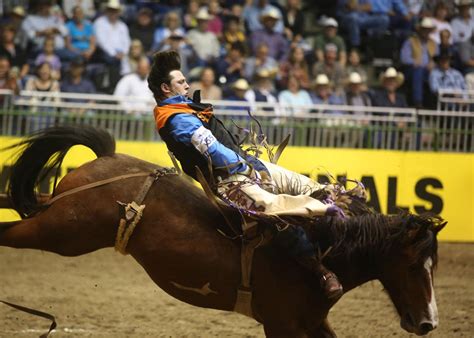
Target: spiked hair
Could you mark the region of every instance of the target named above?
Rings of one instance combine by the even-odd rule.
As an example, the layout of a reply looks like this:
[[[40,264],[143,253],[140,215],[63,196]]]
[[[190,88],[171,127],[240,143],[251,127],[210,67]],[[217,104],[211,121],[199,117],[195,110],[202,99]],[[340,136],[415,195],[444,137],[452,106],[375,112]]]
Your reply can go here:
[[[176,70],[180,70],[181,66],[180,58],[179,54],[175,51],[156,52],[153,57],[153,61],[150,73],[148,77],[148,86],[154,95],[156,102],[166,99],[162,91],[161,86],[163,83],[170,84],[171,79],[170,72]]]

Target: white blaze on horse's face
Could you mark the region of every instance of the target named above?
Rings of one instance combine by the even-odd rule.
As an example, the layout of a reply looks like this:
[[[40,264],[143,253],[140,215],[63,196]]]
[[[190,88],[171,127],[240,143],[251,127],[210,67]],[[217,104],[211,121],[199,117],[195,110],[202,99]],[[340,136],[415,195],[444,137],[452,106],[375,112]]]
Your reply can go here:
[[[432,325],[433,329],[437,327],[438,323],[438,311],[436,302],[435,297],[433,280],[432,275],[432,268],[433,262],[431,256],[424,262],[424,267],[427,273],[429,281],[430,293],[430,297],[427,310],[426,312],[427,318],[423,318],[421,322]]]

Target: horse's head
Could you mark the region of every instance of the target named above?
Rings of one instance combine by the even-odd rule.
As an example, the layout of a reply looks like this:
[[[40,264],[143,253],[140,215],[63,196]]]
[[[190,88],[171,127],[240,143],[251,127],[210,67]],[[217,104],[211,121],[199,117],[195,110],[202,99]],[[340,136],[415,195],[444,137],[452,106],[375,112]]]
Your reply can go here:
[[[393,230],[393,243],[386,261],[383,267],[379,278],[394,304],[401,318],[401,327],[407,331],[419,335],[423,335],[436,328],[438,324],[438,314],[434,291],[433,272],[437,262],[437,233],[447,224],[438,218],[405,214],[394,217]]]

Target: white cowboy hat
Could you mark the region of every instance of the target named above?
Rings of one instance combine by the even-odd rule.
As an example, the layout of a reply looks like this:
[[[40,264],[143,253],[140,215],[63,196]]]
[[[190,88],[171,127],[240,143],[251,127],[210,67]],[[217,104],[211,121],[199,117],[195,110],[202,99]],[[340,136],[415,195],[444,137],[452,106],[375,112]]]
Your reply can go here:
[[[435,23],[434,22],[431,18],[427,17],[424,17],[421,21],[418,26],[421,28],[430,29],[435,29],[436,27]]]
[[[389,67],[386,71],[380,74],[380,81],[383,83],[386,79],[395,78],[397,82],[397,85],[400,86],[403,84],[404,80],[404,75],[400,72],[398,72],[395,68],[391,67]]]
[[[108,9],[121,10],[122,8],[122,4],[121,6],[120,0],[109,0],[106,5],[105,7]]]
[[[11,14],[12,13],[16,15],[21,17],[25,17],[26,13],[23,7],[21,6],[15,6],[12,10]]]
[[[280,13],[277,9],[273,7],[270,7],[262,11],[260,18],[262,20],[265,18],[271,18],[277,20],[281,19],[280,18]]]
[[[324,19],[323,26],[326,27],[336,27],[337,29],[338,25],[338,22],[333,18],[330,17],[325,20]]]
[[[349,76],[348,82],[351,84],[360,84],[364,81],[363,80],[361,76],[358,72],[351,72]]]
[[[243,90],[244,91],[249,89],[249,86],[248,81],[242,78],[237,80],[232,84],[232,88],[239,90]]]
[[[198,11],[195,18],[198,20],[206,21],[211,19],[211,17],[207,9],[203,7],[198,10]]]
[[[314,84],[315,86],[330,85],[330,83],[329,79],[327,75],[323,73],[324,74],[319,74],[316,78],[314,82]]]

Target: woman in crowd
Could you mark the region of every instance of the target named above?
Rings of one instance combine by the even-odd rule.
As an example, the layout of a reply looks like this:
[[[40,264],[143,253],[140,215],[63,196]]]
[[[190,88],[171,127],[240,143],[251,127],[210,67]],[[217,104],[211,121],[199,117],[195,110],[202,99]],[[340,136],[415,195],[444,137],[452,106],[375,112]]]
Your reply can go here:
[[[290,76],[294,76],[297,80],[301,88],[305,89],[309,89],[311,85],[309,75],[309,68],[307,63],[305,59],[304,50],[300,47],[293,47],[290,52],[287,60],[280,65],[280,79],[278,82],[279,88],[287,88],[289,79]]]
[[[164,23],[162,27],[158,27],[155,31],[153,44],[152,51],[157,51],[162,49],[164,45],[169,44],[168,38],[172,35],[176,35],[185,36],[185,31],[182,26],[180,17],[178,12],[171,12],[167,13],[164,19]]]
[[[86,60],[90,60],[96,49],[96,40],[93,27],[91,22],[85,19],[83,10],[81,6],[75,6],[72,13],[73,13],[72,19],[66,25],[69,33],[66,37],[66,48],[77,56],[76,57],[80,56]]]

